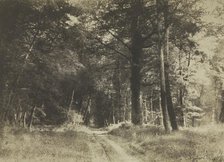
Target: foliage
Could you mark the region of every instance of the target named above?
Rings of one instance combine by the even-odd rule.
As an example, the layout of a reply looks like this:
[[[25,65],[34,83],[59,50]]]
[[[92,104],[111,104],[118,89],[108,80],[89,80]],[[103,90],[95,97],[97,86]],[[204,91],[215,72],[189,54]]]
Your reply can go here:
[[[223,140],[223,126],[219,125],[217,126],[212,125],[199,128],[182,130],[168,135],[163,135],[164,131],[159,127],[149,126],[144,128],[134,127],[126,130],[121,128],[112,131],[112,134],[120,137],[124,140],[118,140],[115,137],[114,139],[123,144],[123,147],[127,148],[131,152],[136,156],[143,159],[143,161],[153,160],[156,161],[168,161],[172,162],[177,161],[191,161],[194,159],[205,161],[222,161],[224,157],[223,156],[223,150],[222,146]]]
[[[166,58],[164,62],[166,76],[165,80],[166,90],[167,109],[174,104],[174,113],[170,117],[171,121],[177,117],[179,124],[183,125],[183,120],[189,109],[200,107],[205,114],[202,118],[207,118],[214,112],[218,113],[221,105],[220,92],[223,83],[222,46],[222,40],[213,55],[204,51],[195,37],[199,35],[207,36],[211,35],[221,38],[217,31],[210,32],[212,27],[203,21],[203,17],[206,13],[202,7],[204,2],[192,0],[188,1],[158,0],[158,2],[147,0],[142,3],[138,0],[132,1],[94,1],[80,0],[76,1],[54,0],[40,0],[36,1],[26,0],[0,0],[0,7],[0,95],[0,111],[1,119],[12,124],[23,125],[29,124],[34,118],[34,124],[61,124],[67,120],[69,110],[75,110],[82,116],[85,124],[89,124],[94,119],[96,126],[103,126],[128,120],[141,125],[141,121],[153,123],[154,114],[160,114],[161,96],[161,66],[160,49],[164,52]],[[220,5],[215,13],[219,18],[223,17],[223,5]],[[215,93],[215,99],[206,100]],[[215,29],[222,28],[220,24]]]

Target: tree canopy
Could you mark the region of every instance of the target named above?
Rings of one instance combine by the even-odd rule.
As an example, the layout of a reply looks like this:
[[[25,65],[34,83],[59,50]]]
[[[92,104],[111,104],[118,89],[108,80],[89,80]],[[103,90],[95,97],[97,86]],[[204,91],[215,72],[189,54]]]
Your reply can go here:
[[[0,0],[0,114],[2,122],[6,122],[25,127],[34,124],[61,124],[69,120],[69,114],[72,110],[82,116],[83,123],[87,125],[106,126],[113,123],[129,121],[136,125],[148,123],[163,125],[166,131],[177,130],[181,126],[195,126],[201,123],[216,122],[224,122],[223,83],[223,24],[219,23],[213,24],[205,20],[207,12],[203,5],[207,2],[196,0],[122,0],[118,1],[112,0],[97,0],[93,1],[83,0],[40,0],[36,1],[28,0]],[[199,37],[205,38],[215,38],[218,45],[210,54],[206,48],[200,45]],[[211,12],[217,20],[223,19],[223,3],[219,1],[220,5]]]

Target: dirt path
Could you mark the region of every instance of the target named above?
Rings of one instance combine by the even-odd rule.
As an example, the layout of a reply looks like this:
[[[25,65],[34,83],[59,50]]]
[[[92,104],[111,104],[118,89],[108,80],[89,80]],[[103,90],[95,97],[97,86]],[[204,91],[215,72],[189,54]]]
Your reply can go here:
[[[93,133],[91,136],[91,141],[89,144],[89,145],[91,152],[92,162],[139,162],[141,161],[137,159],[129,154],[128,155],[128,151],[124,150],[121,146],[108,138],[108,135],[104,134],[97,133]]]
[[[41,161],[58,162],[142,162],[131,155],[127,148],[121,147],[119,143],[113,141],[106,131],[100,131],[96,129],[83,129],[79,131],[68,131],[63,129],[57,130],[53,130],[48,128],[40,131],[36,130],[32,132],[22,132],[16,134],[9,132],[4,132],[3,138],[0,138],[1,142],[0,149],[0,162],[37,162]]]

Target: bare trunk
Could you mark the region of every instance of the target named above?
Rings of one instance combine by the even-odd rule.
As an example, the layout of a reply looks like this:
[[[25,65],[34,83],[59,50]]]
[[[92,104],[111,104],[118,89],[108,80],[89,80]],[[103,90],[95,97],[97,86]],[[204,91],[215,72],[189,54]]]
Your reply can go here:
[[[115,119],[120,122],[124,121],[124,112],[122,102],[121,88],[122,90],[121,83],[121,64],[119,58],[120,60],[119,56],[116,61],[116,67],[114,71],[113,78],[113,87],[115,91],[114,98],[115,98],[114,101],[114,111]]]
[[[24,112],[23,117],[23,128],[27,127],[26,126],[26,112]]]
[[[150,101],[150,108],[151,120],[153,121],[154,120],[154,116],[153,103],[153,98],[151,94]],[[153,94],[153,93],[152,92],[152,94]]]
[[[132,122],[135,124],[142,124],[142,112],[140,104],[140,71],[138,67],[136,66],[138,65],[133,65],[132,68],[131,86],[131,90],[132,94],[131,98],[132,104]]]
[[[35,112],[36,107],[35,105],[32,109],[30,117],[28,127],[30,131],[32,126],[32,125]]]
[[[184,109],[184,105],[183,101],[184,103],[183,98],[183,89],[184,88],[180,87],[179,92],[179,101],[180,111],[179,109],[180,113],[180,123],[184,128],[185,126],[185,120]]]
[[[141,68],[142,50],[143,41],[141,36],[141,32],[139,30],[139,18],[141,15],[142,9],[142,5],[143,5],[141,0],[133,0],[132,3],[132,14],[133,14],[131,26],[131,52],[132,59],[131,66],[131,77],[130,81],[131,85],[131,89],[132,97],[131,95],[132,107],[132,123],[137,125],[141,125],[143,121],[142,120],[142,110],[140,104],[140,96],[141,76],[140,72]]]
[[[169,117],[167,109],[167,99],[166,95],[167,97],[166,88],[165,75],[164,58],[163,49],[161,46],[160,49],[161,47],[160,52],[160,76],[161,84],[160,82],[161,98],[161,105],[163,117],[163,121],[164,127],[167,133],[168,132],[170,131],[168,119],[169,119]]]
[[[167,108],[168,112],[171,125],[173,131],[179,130],[178,129],[176,118],[176,114],[174,110],[172,99],[170,87],[169,78],[168,73],[166,73],[166,83],[167,99]]]
[[[88,126],[90,123],[90,118],[91,106],[92,102],[91,97],[89,97],[87,103],[87,104],[84,115],[84,124]]]
[[[173,104],[171,90],[169,76],[169,53],[170,55],[169,46],[169,41],[170,27],[168,18],[169,14],[169,0],[165,0],[164,18],[165,24],[165,39],[164,37],[165,43],[165,62],[166,66],[165,75],[165,82],[166,90],[167,108],[169,116],[171,126],[173,131],[179,130],[178,129],[176,118],[176,115]]]
[[[160,58],[160,84],[161,102],[161,106],[163,117],[163,124],[166,132],[170,132],[169,124],[168,119],[169,118],[167,108],[167,100],[166,95],[167,97],[166,88],[165,71],[165,64],[164,51],[164,46],[162,32],[163,28],[162,26],[164,19],[162,12],[163,5],[162,7],[161,2],[161,0],[156,0],[157,12],[157,16],[158,34],[159,38],[158,43],[158,50]]]
[[[224,90],[222,90],[221,95],[221,111],[219,117],[219,121],[222,123],[224,123]]]
[[[167,108],[168,112],[171,126],[173,131],[179,130],[178,129],[176,117],[176,113],[174,109],[172,98],[170,83],[169,76],[169,57],[168,59],[169,55],[169,28],[167,24],[165,34],[165,58],[166,58],[165,62],[166,66],[165,75],[165,80],[166,90]]]
[[[69,110],[67,111],[70,111],[72,107],[74,100],[74,91],[73,89],[72,94],[69,106]]]
[[[216,95],[215,104],[213,108],[212,107],[213,112],[212,117],[212,123],[214,123],[214,124],[219,122],[219,114],[218,116],[219,112],[218,112],[220,105],[219,97],[220,95],[220,91],[221,93],[220,89],[222,89],[222,84],[217,80],[219,79],[214,78],[214,82],[215,86],[214,89],[215,87],[215,97]]]
[[[148,106],[146,100],[143,101],[144,113],[144,123],[147,124],[148,120]]]
[[[164,122],[163,117],[162,107],[161,100],[161,96],[159,99],[159,115],[158,113],[156,117],[154,117],[156,120],[154,120],[155,122],[153,123],[157,124],[156,123],[157,118],[159,117],[159,121],[158,119],[159,123],[159,125],[163,125],[162,124],[164,125],[163,120]]]
[[[130,104],[131,106],[130,101],[130,90],[128,89],[127,88],[125,100],[126,104],[125,109],[125,119],[126,121],[130,121],[131,119],[131,111]]]

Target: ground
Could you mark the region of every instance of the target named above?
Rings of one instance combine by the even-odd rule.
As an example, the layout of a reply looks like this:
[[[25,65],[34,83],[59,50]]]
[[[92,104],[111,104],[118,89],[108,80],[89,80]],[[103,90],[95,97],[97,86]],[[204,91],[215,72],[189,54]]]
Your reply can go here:
[[[224,126],[212,126],[206,127],[185,129],[168,135],[164,133],[163,129],[155,126],[145,126],[143,127],[122,127],[108,131],[104,131],[95,129],[91,129],[86,128],[84,131],[64,130],[59,129],[55,130],[35,130],[31,132],[24,130],[13,129],[6,127],[1,131],[0,156],[0,162],[49,162],[108,162],[180,162],[208,162],[212,161],[217,162],[224,162]]]
[[[52,161],[57,162],[127,162],[136,162],[140,161],[131,155],[123,148],[120,145],[109,139],[109,135],[104,131],[89,130],[84,132],[78,131],[56,131],[52,130],[44,131],[36,131],[30,132],[22,130],[11,130],[9,129],[4,131],[2,138],[0,153],[0,162],[41,162],[39,161],[48,162]]]

